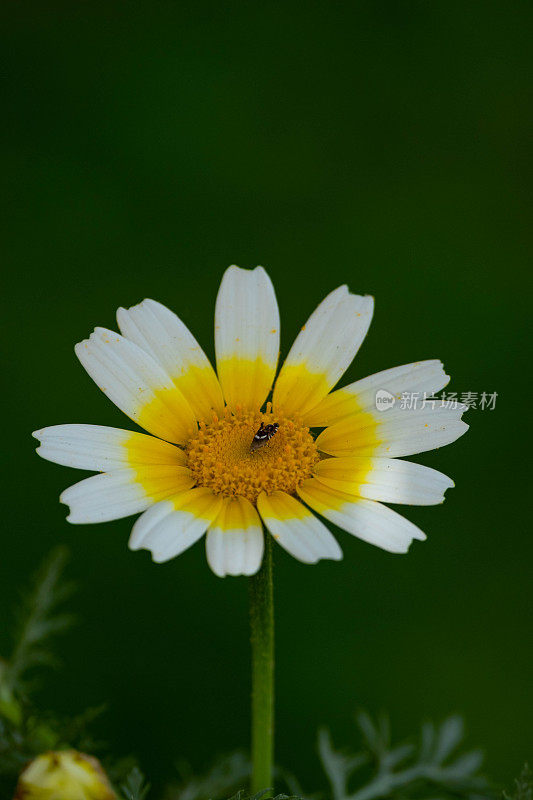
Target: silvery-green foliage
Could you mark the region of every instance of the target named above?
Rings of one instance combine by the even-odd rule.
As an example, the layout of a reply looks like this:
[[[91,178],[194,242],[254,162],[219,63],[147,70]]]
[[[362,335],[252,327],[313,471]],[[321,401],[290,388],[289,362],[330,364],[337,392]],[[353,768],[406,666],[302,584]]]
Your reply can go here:
[[[179,784],[169,786],[164,796],[166,800],[220,800],[220,798],[230,798],[230,800],[258,800],[272,790],[267,788],[256,795],[251,795],[241,788],[248,785],[251,777],[252,767],[249,757],[240,750],[227,755],[220,757],[206,773],[200,776],[194,774],[188,765],[183,762],[177,765],[180,777]],[[277,766],[274,771],[275,782],[277,786],[284,786],[291,794],[278,794],[273,800],[297,800],[302,794],[300,785],[293,775]],[[311,800],[312,796],[308,794],[306,797]]]
[[[265,797],[270,797],[271,793],[271,789],[265,789],[254,794],[242,790],[233,795],[229,800],[261,800]],[[285,794],[277,794],[271,800],[301,800],[301,798]]]
[[[375,722],[368,714],[361,713],[356,717],[362,742],[358,752],[352,753],[334,748],[329,732],[324,729],[319,732],[319,757],[330,786],[330,792],[323,794],[304,791],[294,777],[276,768],[276,785],[287,787],[293,797],[321,800],[470,800],[492,800],[495,796],[479,772],[482,760],[480,750],[460,751],[463,738],[463,722],[457,715],[450,717],[437,726],[431,723],[423,725],[417,742],[392,745],[388,718],[382,717]],[[257,800],[244,792],[234,794],[235,787],[247,785],[251,771],[250,760],[241,753],[235,753],[217,761],[210,771],[199,777],[181,768],[181,784],[170,788],[165,796],[166,800],[218,800],[229,797],[233,800]],[[505,800],[533,800],[526,796],[516,796]]]
[[[72,586],[64,581],[62,575],[67,556],[65,550],[61,548],[51,553],[34,578],[29,591],[23,595],[19,608],[15,610],[16,623],[14,640],[11,654],[6,658],[0,658],[0,794],[1,798],[12,796],[17,776],[25,763],[42,752],[71,746],[92,753],[96,748],[94,740],[86,735],[86,727],[101,713],[101,709],[89,709],[80,715],[62,719],[53,714],[37,709],[30,700],[31,676],[33,668],[57,663],[49,646],[50,640],[55,634],[62,632],[70,625],[72,618],[57,608],[72,593]]]
[[[392,745],[388,719],[373,720],[362,712],[357,719],[362,741],[358,752],[337,751],[327,730],[321,730],[319,737],[319,756],[331,788],[327,794],[312,793],[303,790],[295,777],[278,767],[275,772],[276,786],[285,788],[291,795],[277,795],[274,800],[449,800],[486,800],[495,796],[479,773],[482,757],[478,750],[463,752],[459,750],[463,737],[462,721],[454,715],[437,726],[430,723],[423,725],[417,742]],[[28,674],[32,667],[53,663],[48,641],[52,635],[64,630],[70,622],[70,617],[57,611],[58,604],[70,594],[71,588],[62,581],[61,576],[66,556],[62,549],[51,555],[38,574],[18,613],[17,636],[10,656],[0,660],[0,796],[11,796],[18,773],[27,760],[46,750],[70,747],[95,754],[102,747],[86,734],[87,726],[103,709],[90,709],[81,715],[64,720],[35,709],[28,696]],[[248,785],[251,773],[250,759],[242,753],[235,753],[219,760],[209,772],[199,777],[182,766],[179,784],[168,787],[165,800],[261,800],[270,790],[253,795],[237,790]],[[120,785],[122,800],[149,800],[150,787],[131,759],[105,761],[105,767],[115,785]],[[526,766],[516,784],[514,794],[504,794],[502,800],[533,800],[531,771]]]
[[[146,800],[150,789],[150,784],[147,783],[143,775],[137,766],[134,766],[127,776],[124,783],[121,787],[122,794],[125,800]]]
[[[230,800],[262,800],[265,796],[269,798],[272,793],[270,789],[266,789],[253,794],[251,794],[245,791],[241,791],[234,795]],[[273,796],[272,800],[302,800],[298,797],[281,793]]]
[[[62,571],[67,557],[64,549],[58,549],[51,554],[34,578],[29,592],[23,596],[19,608],[15,611],[16,622],[14,639],[11,653],[0,659],[0,796],[11,796],[6,793],[25,762],[39,753],[55,747],[59,740],[58,730],[48,715],[37,715],[32,708],[27,696],[29,687],[28,674],[34,666],[55,663],[47,642],[53,635],[62,631],[70,624],[70,617],[57,611],[58,605],[67,597],[71,590],[62,580]]]
[[[533,774],[529,767],[530,766],[526,763],[523,768],[519,778],[515,779],[515,789],[513,794],[504,791],[504,800],[533,800]]]
[[[19,607],[15,612],[16,624],[13,651],[6,661],[2,675],[2,685],[5,691],[11,692],[16,690],[20,693],[26,686],[26,675],[32,667],[55,664],[56,660],[48,646],[48,642],[51,637],[66,630],[72,622],[71,615],[58,612],[57,608],[72,592],[73,586],[61,579],[67,556],[65,548],[58,548],[51,553],[35,576],[28,593],[23,595]]]
[[[463,738],[463,722],[458,716],[451,716],[436,726],[432,723],[425,723],[422,727],[418,743],[391,744],[390,727],[386,716],[374,721],[365,712],[357,715],[357,722],[362,738],[362,748],[354,754],[335,749],[329,732],[324,729],[320,731],[318,746],[320,758],[331,788],[333,800],[393,800],[397,798],[422,798],[426,800],[441,800],[452,797],[460,797],[475,800],[492,797],[487,784],[479,772],[483,758],[480,751],[474,750],[463,753],[457,752]]]
[[[177,765],[179,776],[179,784],[169,788],[165,796],[168,800],[206,800],[206,798],[222,798],[232,796],[235,790],[248,784],[251,772],[251,764],[249,758],[239,751],[219,758],[207,773],[203,775],[194,775],[186,763],[181,762]]]

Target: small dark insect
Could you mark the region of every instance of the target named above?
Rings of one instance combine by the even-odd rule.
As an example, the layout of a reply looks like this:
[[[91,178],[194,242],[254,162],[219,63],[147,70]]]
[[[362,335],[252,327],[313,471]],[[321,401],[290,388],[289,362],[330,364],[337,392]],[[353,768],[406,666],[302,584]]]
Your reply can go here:
[[[251,450],[254,451],[265,445],[276,433],[279,427],[279,423],[276,423],[265,425],[261,421],[260,426],[253,439],[251,445]]]

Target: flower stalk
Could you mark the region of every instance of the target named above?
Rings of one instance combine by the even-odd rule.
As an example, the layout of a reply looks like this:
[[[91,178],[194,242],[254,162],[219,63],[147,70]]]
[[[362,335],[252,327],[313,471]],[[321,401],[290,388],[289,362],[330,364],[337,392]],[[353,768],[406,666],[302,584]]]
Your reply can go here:
[[[251,704],[252,708],[252,775],[251,788],[252,794],[272,787],[274,727],[274,621],[273,598],[272,543],[270,536],[266,536],[264,557],[262,566],[258,573],[250,578],[250,614],[251,636],[252,684]]]

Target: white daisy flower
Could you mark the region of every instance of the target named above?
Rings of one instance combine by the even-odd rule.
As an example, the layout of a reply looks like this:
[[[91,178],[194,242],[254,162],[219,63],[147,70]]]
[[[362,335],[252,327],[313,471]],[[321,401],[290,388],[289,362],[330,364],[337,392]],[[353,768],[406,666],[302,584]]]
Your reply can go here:
[[[419,528],[382,503],[431,505],[442,502],[453,481],[434,469],[398,459],[453,443],[469,427],[460,419],[467,406],[404,408],[399,402],[385,412],[376,409],[376,392],[383,389],[398,399],[405,393],[424,393],[429,397],[443,388],[449,380],[439,360],[422,361],[389,369],[331,392],[353,359],[370,327],[374,299],[353,294],[343,285],[326,296],[301,329],[274,383],[279,351],[280,321],[274,289],[265,269],[245,270],[232,266],[224,274],[215,305],[215,336],[217,375],[197,341],[174,312],[150,298],[131,308],[117,310],[119,334],[99,327],[75,348],[79,360],[99,387],[121,410],[149,434],[85,424],[56,425],[35,432],[41,457],[67,466],[101,472],[68,488],[59,499],[71,507],[67,519],[73,523],[103,522],[143,512],[133,526],[129,547],[149,549],[155,562],[165,562],[187,549],[206,533],[207,562],[217,575],[253,575],[260,567],[264,549],[263,524],[285,550],[304,563],[343,557],[338,542],[316,514],[363,540],[391,552],[405,553],[413,540],[427,538]]]

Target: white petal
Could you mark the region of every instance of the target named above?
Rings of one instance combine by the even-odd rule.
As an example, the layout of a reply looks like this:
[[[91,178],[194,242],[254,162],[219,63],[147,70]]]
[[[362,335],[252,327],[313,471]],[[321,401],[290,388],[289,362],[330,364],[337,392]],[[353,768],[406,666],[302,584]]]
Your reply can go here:
[[[261,407],[270,391],[274,377],[279,353],[279,338],[280,324],[278,308],[273,286],[262,266],[250,271],[233,266],[227,269],[223,276],[216,303],[215,316],[215,345],[218,376],[227,402],[234,409],[237,405],[257,411]]]
[[[257,506],[265,525],[278,543],[294,557],[305,563],[313,564],[322,559],[341,560],[342,552],[335,538],[323,523],[301,503],[293,497],[281,491],[276,491],[269,495],[263,493],[259,496]]]
[[[358,498],[333,490],[314,479],[308,479],[298,491],[299,496],[314,510],[339,527],[365,541],[390,552],[399,553],[406,553],[413,539],[423,540],[427,537],[419,528],[393,510],[374,501]]]
[[[368,410],[345,418],[325,429],[316,439],[316,446],[323,452],[338,456],[384,456],[392,458],[411,455],[435,449],[453,442],[466,432],[469,426],[459,418],[469,407],[459,403],[456,409],[437,405],[434,409],[430,407],[412,409],[395,407],[386,411]]]
[[[141,485],[135,480],[136,471],[132,469],[124,469],[111,473],[106,473],[92,476],[77,483],[65,490],[60,497],[60,502],[70,506],[70,513],[67,517],[68,521],[75,524],[95,523],[113,520],[129,516],[145,510],[153,501],[147,496]]]
[[[129,545],[131,549],[148,549],[152,554],[153,560],[159,563],[169,560],[187,549],[201,537],[218,513],[221,505],[221,498],[214,495],[210,490],[203,488],[197,488],[181,493],[175,497],[155,506],[138,520],[132,531]]]
[[[323,427],[331,425],[349,415],[368,409],[376,410],[376,392],[389,392],[398,402],[404,393],[423,399],[430,397],[446,386],[450,378],[444,371],[442,363],[438,360],[425,360],[385,370],[357,381],[329,394],[313,409],[305,415],[305,424],[314,427]]]
[[[142,427],[157,436],[178,443],[184,443],[196,428],[195,417],[184,397],[163,369],[152,357],[139,347],[118,334],[102,328],[96,328],[90,338],[76,345],[75,350],[81,363],[103,392],[125,413]]]
[[[154,503],[160,500],[191,488],[195,481],[189,469],[182,465],[151,465],[119,470],[94,476],[81,481],[65,490],[60,497],[60,501],[69,505],[71,512],[67,519],[71,523],[101,522],[124,517],[142,511]]]
[[[198,541],[204,534],[209,523],[205,520],[177,511],[162,520],[159,524],[146,539],[143,545],[144,549],[148,549],[152,554],[153,562],[162,563],[179,555]]]
[[[446,489],[454,486],[453,481],[445,475],[431,468],[418,464],[397,459],[358,457],[339,458],[335,457],[321,460],[315,468],[315,475],[318,480],[336,490],[361,497],[384,502],[423,505],[430,505],[443,502]]]
[[[128,545],[131,550],[135,551],[142,548],[144,539],[153,528],[175,510],[173,502],[169,499],[160,501],[149,508],[137,519],[132,529]]]
[[[256,573],[260,568],[263,555],[264,545],[263,529],[258,515],[255,509],[249,501],[242,497],[224,498],[221,509],[215,521],[209,528],[206,539],[206,548],[207,560],[214,573],[220,577],[227,575],[251,575]]]
[[[372,318],[374,302],[372,297],[349,294],[347,286],[342,286],[329,294],[313,313],[298,335],[278,376],[273,395],[274,408],[282,410],[288,414],[303,414],[316,406],[342,376],[356,354],[366,335]]]
[[[50,461],[74,468],[99,471],[106,471],[128,467],[133,465],[164,464],[185,464],[185,456],[183,451],[168,443],[148,435],[110,427],[86,424],[64,424],[49,427],[36,431],[32,435],[42,443],[36,451],[42,457]]]
[[[151,299],[146,299],[139,304],[128,309],[118,308],[117,315],[119,327],[124,336],[150,354],[164,369],[178,387],[190,405],[198,419],[210,419],[213,413],[222,413],[224,406],[221,388],[215,373],[208,359],[200,346],[185,324],[170,310],[163,305]]]

